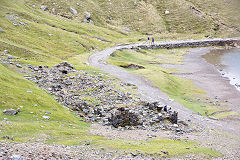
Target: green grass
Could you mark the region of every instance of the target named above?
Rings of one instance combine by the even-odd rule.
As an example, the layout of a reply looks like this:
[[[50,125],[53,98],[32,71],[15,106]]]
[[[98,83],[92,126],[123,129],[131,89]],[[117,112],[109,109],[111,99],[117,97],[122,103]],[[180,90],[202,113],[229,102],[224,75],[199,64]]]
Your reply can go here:
[[[127,150],[134,153],[138,153],[139,151],[143,153],[151,155],[155,155],[157,157],[161,156],[172,157],[180,157],[184,155],[189,154],[201,155],[206,158],[223,156],[219,153],[213,150],[202,148],[197,147],[195,142],[182,140],[182,141],[169,140],[163,139],[161,140],[157,139],[153,139],[149,141],[124,140],[103,141],[99,142],[98,141],[98,145],[106,145],[112,148],[113,149],[119,148],[125,150]],[[168,155],[167,155],[161,152],[162,151],[166,151],[170,154]]]
[[[39,9],[35,9],[27,5],[24,0],[19,1],[9,0],[11,1],[5,0],[1,2],[0,11],[1,16],[0,19],[1,26],[5,32],[0,35],[0,50],[8,49],[10,54],[27,59],[26,63],[39,64],[55,64],[61,61],[77,56],[85,54],[88,55],[95,50],[100,50],[116,44],[127,42],[135,42],[138,37],[133,33],[128,36],[127,34],[116,29],[108,29],[89,24],[80,23],[77,21],[66,19],[59,16],[54,16],[42,11]],[[19,25],[15,27],[12,23],[13,21],[8,19],[14,15],[14,17],[20,17],[15,21]],[[20,25],[19,22],[29,23],[25,25]]]
[[[223,111],[227,109],[223,103],[220,107],[211,104],[208,102],[204,101],[204,99],[208,98],[203,90],[198,87],[194,85],[192,81],[176,76],[172,73],[178,73],[177,69],[164,67],[160,64],[182,64],[183,55],[187,53],[187,49],[176,49],[172,50],[162,49],[157,50],[148,50],[132,51],[128,50],[122,51],[116,51],[113,56],[109,58],[108,62],[118,66],[124,65],[135,64],[145,67],[142,69],[137,70],[127,69],[127,70],[135,74],[139,74],[144,76],[149,79],[158,87],[172,99],[180,103],[187,108],[197,113],[199,112],[202,115],[209,115],[215,112],[219,111]]]
[[[126,26],[133,31],[137,31],[141,33],[163,34],[170,33],[200,34],[206,36],[219,36],[223,35],[227,36],[236,35],[238,32],[230,27],[239,29],[239,22],[240,18],[238,8],[239,4],[239,0],[224,1],[226,0],[214,0],[210,1],[206,0],[203,1],[199,0],[153,0],[149,1],[135,0],[113,0],[109,1],[101,0],[94,0],[82,1],[80,4],[78,0],[65,1],[67,0],[46,0],[42,1],[34,0],[25,0],[30,6],[35,5],[37,9],[42,5],[46,5],[50,9],[46,12],[50,12],[53,7],[59,15],[62,15],[74,20],[82,21],[84,20],[85,12],[90,12],[92,15],[92,19],[96,25],[103,27],[111,27],[113,26],[123,31]],[[78,14],[73,16],[69,11],[70,6],[74,8],[78,11]],[[171,14],[164,14],[167,9]],[[197,11],[197,12],[192,9],[194,7]],[[198,11],[201,15],[199,17]]]

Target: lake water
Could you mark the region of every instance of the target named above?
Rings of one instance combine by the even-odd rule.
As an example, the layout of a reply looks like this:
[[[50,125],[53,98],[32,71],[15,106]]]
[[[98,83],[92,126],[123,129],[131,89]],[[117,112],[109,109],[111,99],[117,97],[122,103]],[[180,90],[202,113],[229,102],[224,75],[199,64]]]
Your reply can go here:
[[[217,50],[213,50],[209,53],[203,56],[208,62],[215,65],[223,76],[229,78],[232,85],[235,85],[238,90],[240,90],[240,49],[219,49]]]

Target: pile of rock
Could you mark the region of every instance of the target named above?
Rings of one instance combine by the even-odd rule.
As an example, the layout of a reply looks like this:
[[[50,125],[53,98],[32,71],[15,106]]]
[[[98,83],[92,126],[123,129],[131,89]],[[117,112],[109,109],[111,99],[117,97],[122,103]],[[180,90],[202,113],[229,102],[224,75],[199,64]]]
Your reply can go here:
[[[112,110],[108,112],[111,114],[106,114],[107,118],[103,118],[101,122],[104,125],[111,125],[116,128],[123,129],[121,130],[130,129],[139,129],[156,131],[165,130],[171,130],[180,133],[186,132],[191,130],[187,125],[185,122],[181,121],[178,120],[178,113],[174,111],[171,111],[171,108],[158,102],[151,103],[145,102],[141,102],[141,103],[131,108],[115,108]]]
[[[102,74],[95,75],[91,75],[83,71],[79,71],[75,70],[73,66],[66,62],[57,65],[50,69],[46,66],[40,66],[36,67],[28,65],[34,74],[31,78],[27,78],[32,80],[36,83],[42,88],[46,90],[51,94],[55,95],[57,100],[62,104],[74,110],[80,110],[84,112],[92,112],[92,108],[99,106],[104,106],[110,108],[110,106],[115,106],[118,104],[127,105],[135,103],[137,99],[133,99],[131,94],[127,92],[119,91],[121,90],[116,90],[114,85],[113,85],[112,81],[108,80],[104,80]]]
[[[22,65],[22,69],[29,69],[29,75],[25,75],[24,77],[29,80],[34,81],[37,85],[56,97],[56,99],[59,103],[76,112],[79,116],[84,118],[88,122],[97,122],[103,125],[108,125],[122,130],[129,129],[145,129],[154,131],[165,130],[172,130],[181,133],[188,130],[187,124],[180,121],[178,121],[178,112],[171,112],[171,107],[158,102],[151,103],[140,101],[139,98],[132,98],[136,97],[125,91],[116,89],[116,87],[111,80],[106,80],[103,78],[103,74],[99,74],[93,75],[86,72],[76,70],[71,64],[64,62],[50,68],[47,66],[42,66]],[[12,62],[12,59],[5,58],[4,63],[8,62]],[[122,84],[121,88],[127,87],[129,84]]]
[[[23,26],[28,25],[28,22],[24,22],[23,19],[22,19],[16,14],[9,14],[11,15],[6,15],[6,18],[12,25],[17,26]]]

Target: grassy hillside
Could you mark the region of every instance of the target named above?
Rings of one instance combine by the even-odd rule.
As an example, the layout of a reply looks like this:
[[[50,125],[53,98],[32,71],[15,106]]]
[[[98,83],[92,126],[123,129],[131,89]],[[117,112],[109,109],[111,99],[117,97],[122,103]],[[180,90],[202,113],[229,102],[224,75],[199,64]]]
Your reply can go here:
[[[0,34],[0,50],[8,49],[10,54],[26,59],[30,62],[34,63],[56,63],[60,61],[65,60],[74,56],[81,55],[105,48],[114,44],[135,41],[138,37],[133,34],[129,36],[124,32],[117,29],[108,29],[89,24],[80,23],[58,16],[51,15],[39,9],[35,9],[30,6],[26,5],[25,1],[6,0],[2,0],[0,8],[0,24],[4,32]]]
[[[36,5],[39,9],[40,5],[45,5],[49,7],[49,11],[50,13],[53,7],[59,15],[80,21],[84,21],[85,12],[88,12],[92,14],[92,19],[97,26],[107,26],[112,25],[121,28],[127,27],[132,30],[139,31],[142,33],[164,33],[169,32],[203,34],[207,36],[218,36],[223,35],[228,36],[236,34],[239,34],[240,27],[239,22],[240,21],[239,10],[240,2],[237,0],[231,0],[227,1],[223,0],[214,0],[210,1],[204,0],[147,0],[112,0],[108,1],[102,0],[94,0],[82,1],[72,0],[68,1],[64,0],[40,0],[42,1],[26,0],[32,5]],[[73,16],[69,11],[70,6],[74,8],[78,11],[78,14]]]

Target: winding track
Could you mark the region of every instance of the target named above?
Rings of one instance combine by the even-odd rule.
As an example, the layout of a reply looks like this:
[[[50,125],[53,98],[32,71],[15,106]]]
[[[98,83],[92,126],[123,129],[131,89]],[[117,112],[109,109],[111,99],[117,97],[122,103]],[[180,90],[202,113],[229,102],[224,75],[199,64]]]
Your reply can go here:
[[[94,66],[109,74],[118,78],[122,81],[126,83],[130,83],[136,85],[138,88],[142,99],[150,101],[159,101],[165,104],[172,106],[173,110],[177,111],[179,114],[179,118],[183,120],[191,120],[193,123],[205,128],[206,129],[214,129],[219,130],[233,134],[239,135],[240,131],[240,127],[238,122],[230,121],[218,121],[210,119],[206,117],[200,116],[196,114],[184,107],[180,104],[174,101],[169,100],[168,96],[162,92],[156,87],[148,80],[144,77],[132,74],[121,68],[106,63],[107,58],[113,53],[117,50],[122,49],[130,49],[136,47],[149,48],[153,46],[145,43],[138,43],[136,44],[129,44],[116,46],[96,53],[90,56],[89,61],[90,65]],[[218,42],[224,43],[233,40],[240,41],[240,37],[236,38],[222,39],[214,39],[192,40],[173,41],[165,42],[157,42],[154,44],[154,48],[162,48],[169,45],[176,46],[183,46],[186,44],[190,44],[189,47],[198,45],[199,43],[204,44],[202,46],[209,46],[213,43]]]

